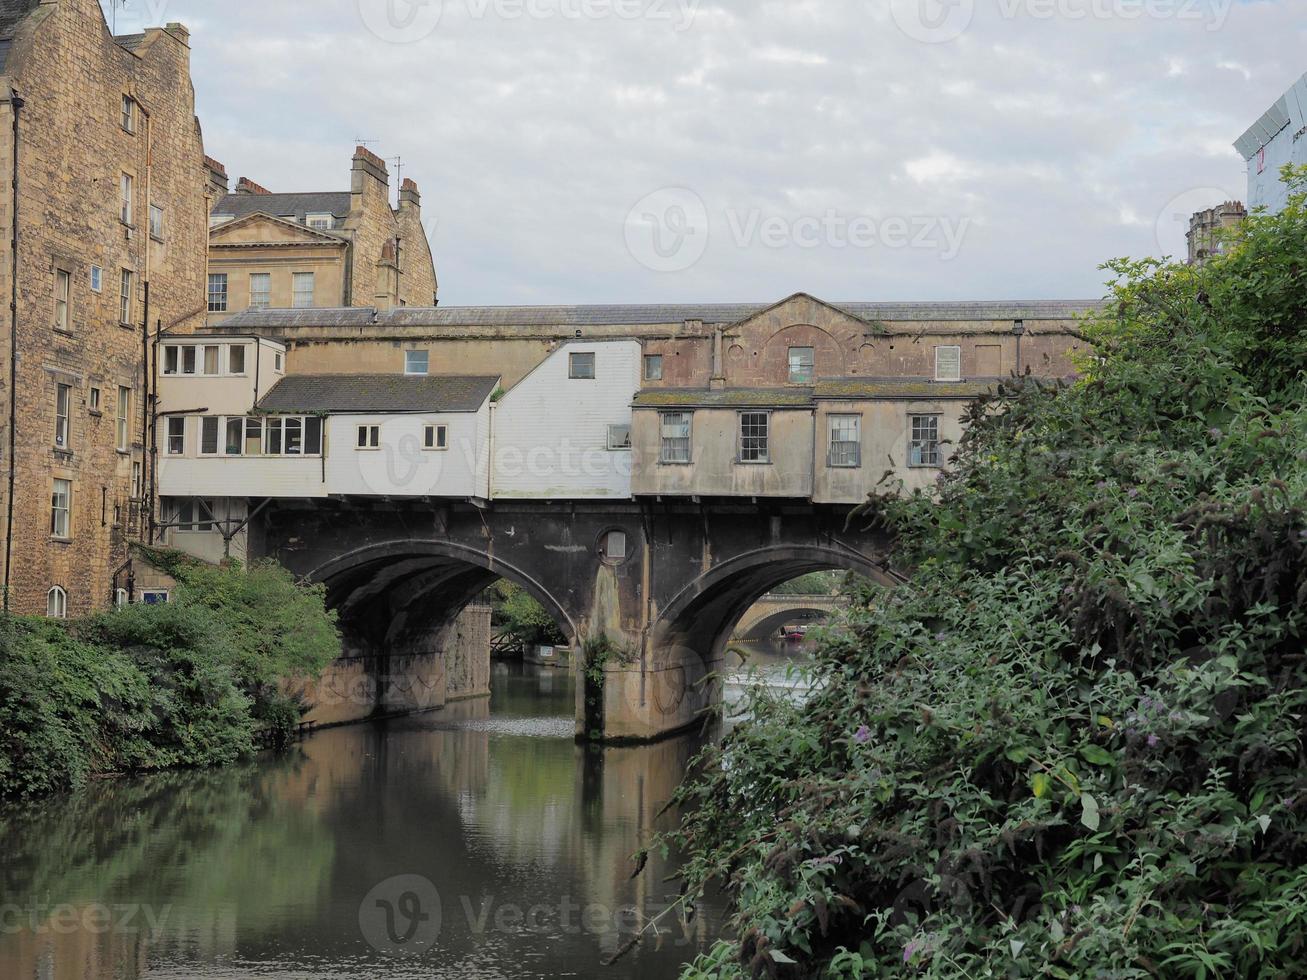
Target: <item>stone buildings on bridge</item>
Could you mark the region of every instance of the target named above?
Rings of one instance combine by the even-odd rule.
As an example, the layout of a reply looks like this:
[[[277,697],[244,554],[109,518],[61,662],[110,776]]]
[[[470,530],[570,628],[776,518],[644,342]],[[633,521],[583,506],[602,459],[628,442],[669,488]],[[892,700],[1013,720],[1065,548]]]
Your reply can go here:
[[[3,316],[0,415],[0,456],[5,463],[0,530],[6,607],[18,613],[61,615],[83,614],[108,605],[131,538],[140,535],[150,509],[148,374],[144,366],[149,331],[202,327],[207,213],[202,143],[189,73],[190,34],[178,23],[128,36],[112,37],[96,0],[0,0],[0,235],[0,293],[13,308]]]

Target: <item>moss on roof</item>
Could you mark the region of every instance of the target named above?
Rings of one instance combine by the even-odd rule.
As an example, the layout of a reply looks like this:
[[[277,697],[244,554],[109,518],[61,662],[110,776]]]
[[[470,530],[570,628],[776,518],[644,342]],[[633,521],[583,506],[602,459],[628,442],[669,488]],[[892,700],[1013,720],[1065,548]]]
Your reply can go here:
[[[937,382],[925,379],[869,379],[851,378],[847,379],[818,382],[814,394],[815,399],[894,399],[899,398],[972,399],[994,392],[999,384],[995,381]]]
[[[800,408],[811,407],[813,388],[763,388],[711,390],[707,389],[648,389],[638,393],[634,403],[636,407],[737,407]]]

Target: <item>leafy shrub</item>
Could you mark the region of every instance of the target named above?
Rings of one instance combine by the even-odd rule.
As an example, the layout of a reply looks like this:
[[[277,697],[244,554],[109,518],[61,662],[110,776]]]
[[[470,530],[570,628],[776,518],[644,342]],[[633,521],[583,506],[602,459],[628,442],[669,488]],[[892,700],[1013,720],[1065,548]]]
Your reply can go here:
[[[298,586],[286,571],[263,564],[247,570],[206,566],[170,553],[152,553],[151,559],[165,566],[179,581],[173,603],[131,606],[68,623],[13,618],[0,623],[0,796],[30,796],[79,785],[95,773],[227,764],[253,751],[259,730],[267,731],[275,743],[285,743],[299,718],[299,706],[280,691],[283,679],[318,675],[340,649],[333,616],[324,609],[322,590]]]
[[[846,629],[829,632],[816,658],[816,688],[805,706],[760,696],[754,719],[707,753],[678,797],[691,811],[671,841],[688,849],[687,895],[719,880],[733,902],[736,936],[687,969],[686,976],[1300,977],[1307,954],[1307,409],[1307,172],[1298,172],[1287,211],[1250,220],[1227,256],[1202,269],[1123,261],[1108,266],[1116,275],[1109,312],[1086,329],[1097,350],[1080,380],[1051,386],[1022,378],[973,410],[966,435],[934,494],[870,500],[863,515],[897,536],[896,554],[913,576],[904,589],[861,594]]]

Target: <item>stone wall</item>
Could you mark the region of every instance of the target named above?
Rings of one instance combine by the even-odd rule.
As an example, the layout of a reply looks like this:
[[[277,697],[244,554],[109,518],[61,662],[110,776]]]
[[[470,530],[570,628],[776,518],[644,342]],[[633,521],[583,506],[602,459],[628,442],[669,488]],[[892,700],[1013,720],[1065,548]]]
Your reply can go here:
[[[8,247],[0,249],[0,291],[7,306],[11,283],[17,278],[16,484],[11,568],[11,609],[41,615],[52,586],[65,589],[69,616],[105,607],[112,599],[114,573],[126,559],[126,542],[144,526],[138,503],[148,478],[143,327],[148,281],[150,327],[202,324],[207,223],[203,150],[189,74],[189,33],[175,23],[121,44],[111,37],[96,0],[63,0],[39,5],[18,25],[7,63],[9,82],[25,102],[19,117],[18,266],[15,274]],[[12,224],[13,101],[0,102],[0,230],[7,246]],[[73,484],[68,535],[51,535],[52,492],[56,478]],[[0,428],[7,443],[9,419],[9,317],[3,317]],[[55,400],[59,385],[70,388],[69,445],[55,446]],[[70,304],[66,329],[56,325],[55,292],[60,271],[70,276]],[[131,272],[129,323],[120,323],[121,271]],[[132,207],[127,223],[121,219],[121,174],[133,177]],[[117,402],[120,386],[130,391],[124,438],[119,438]],[[164,208],[162,235],[151,236],[150,203]],[[132,132],[123,127],[123,96],[134,100]]]

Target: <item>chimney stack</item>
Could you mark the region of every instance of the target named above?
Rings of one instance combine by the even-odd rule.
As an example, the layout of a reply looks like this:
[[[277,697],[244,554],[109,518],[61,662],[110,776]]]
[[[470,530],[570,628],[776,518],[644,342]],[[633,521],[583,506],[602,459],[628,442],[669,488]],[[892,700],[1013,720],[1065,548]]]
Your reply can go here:
[[[421,196],[417,183],[410,178],[404,178],[401,187],[399,197],[399,205],[401,210],[411,207],[420,210]]]
[[[241,177],[238,182],[236,190],[236,194],[247,195],[270,195],[272,192],[266,188],[245,177]]]

